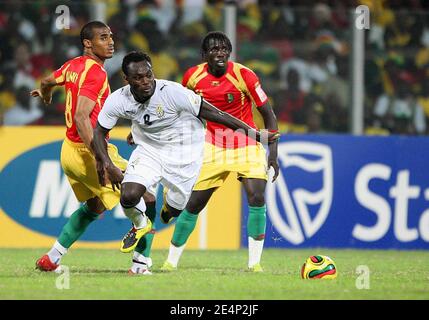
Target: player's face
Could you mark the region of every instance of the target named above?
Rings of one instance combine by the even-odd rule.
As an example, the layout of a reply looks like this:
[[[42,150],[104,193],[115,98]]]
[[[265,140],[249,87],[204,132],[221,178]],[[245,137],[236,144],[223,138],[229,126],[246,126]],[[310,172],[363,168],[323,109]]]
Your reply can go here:
[[[133,92],[137,94],[141,99],[148,98],[153,94],[155,87],[155,80],[153,72],[152,67],[148,62],[144,61],[138,62],[131,62],[128,66],[128,76],[126,76],[126,80],[127,80],[131,87]]]
[[[114,52],[114,46],[113,35],[109,27],[104,27],[102,28],[96,28],[93,30],[94,34],[93,38],[91,41],[92,46],[92,50],[94,54],[102,59],[108,59],[112,57]]]
[[[216,73],[222,73],[222,74],[226,72],[228,60],[230,55],[230,51],[226,43],[217,39],[210,39],[208,49],[205,57],[210,69]]]

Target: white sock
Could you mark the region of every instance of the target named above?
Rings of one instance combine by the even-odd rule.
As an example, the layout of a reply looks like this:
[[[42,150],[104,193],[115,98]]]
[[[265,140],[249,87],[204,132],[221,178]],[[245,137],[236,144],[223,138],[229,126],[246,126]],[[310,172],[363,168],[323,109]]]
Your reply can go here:
[[[56,241],[53,246],[47,254],[52,262],[56,264],[59,264],[63,255],[65,255],[67,252],[67,248],[63,247],[58,241]]]
[[[137,252],[134,252],[133,257],[132,263],[131,270],[134,274],[151,275],[152,275],[151,271],[149,269],[152,264],[152,263],[151,259],[144,256]],[[150,261],[150,266],[149,264]]]
[[[140,213],[140,214],[135,216],[132,220],[133,223],[136,229],[140,229],[146,227],[149,219],[147,217],[144,213]]]
[[[170,244],[169,252],[167,260],[170,263],[175,267],[177,267],[177,265],[181,256],[186,245],[186,244],[183,245],[179,247],[177,247],[172,244]]]
[[[146,204],[143,198],[141,198],[140,201],[135,207],[139,210],[144,213],[145,211],[146,213]]]
[[[144,201],[142,197],[140,201],[135,207],[129,208],[124,208],[123,206],[123,210],[126,216],[131,220],[134,225],[136,229],[140,229],[146,227],[148,219],[147,218],[144,212],[146,211],[146,206]]]
[[[248,268],[252,267],[256,264],[260,263],[261,256],[263,250],[264,240],[256,240],[251,237],[248,237],[248,245],[249,253]]]
[[[133,261],[135,260],[139,262],[141,262],[146,264],[148,268],[152,267],[152,259],[150,257],[146,257],[143,255],[135,251],[134,252],[133,257]]]

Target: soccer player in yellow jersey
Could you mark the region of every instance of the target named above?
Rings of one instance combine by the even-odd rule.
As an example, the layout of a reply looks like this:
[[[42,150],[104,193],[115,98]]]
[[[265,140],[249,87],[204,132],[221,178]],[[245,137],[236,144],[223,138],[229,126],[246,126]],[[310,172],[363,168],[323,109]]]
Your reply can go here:
[[[176,268],[186,242],[195,227],[199,212],[205,207],[212,195],[224,182],[232,171],[242,183],[246,192],[249,208],[249,213],[247,225],[249,254],[248,269],[255,272],[263,271],[260,263],[265,235],[266,215],[266,208],[264,194],[267,181],[267,171],[271,166],[274,170],[273,183],[278,175],[277,148],[277,140],[269,143],[269,154],[267,160],[265,151],[261,144],[239,132],[230,130],[223,125],[208,121],[203,165],[198,179],[186,208],[178,217],[171,243],[168,258],[161,269],[168,271]],[[182,84],[198,93],[206,100],[221,110],[229,113],[256,129],[252,113],[252,104],[255,104],[264,121],[265,128],[272,132],[278,131],[276,118],[256,74],[251,70],[242,65],[228,60],[233,46],[227,36],[221,32],[209,32],[202,41],[201,51],[204,63],[190,68],[184,74]],[[161,221],[168,223],[173,218],[167,211],[161,210]]]
[[[120,196],[119,189],[113,186],[100,186],[96,168],[96,162],[91,151],[91,144],[93,137],[93,129],[96,124],[98,115],[110,91],[107,74],[103,66],[105,60],[111,58],[114,52],[114,43],[111,30],[106,24],[98,21],[91,21],[82,28],[80,36],[84,51],[83,55],[67,61],[63,66],[42,80],[40,89],[36,89],[31,92],[32,97],[40,97],[45,104],[51,104],[52,90],[55,86],[65,86],[66,95],[65,120],[67,129],[61,152],[61,165],[79,202],[85,202],[83,206],[73,213],[50,251],[37,260],[36,267],[42,271],[54,271],[59,268],[61,259],[73,243],[79,239],[89,224],[98,218],[106,209],[110,210],[118,204]],[[113,144],[108,144],[109,153],[116,166],[116,175],[122,175],[121,170],[125,170],[127,163],[119,154],[117,149]],[[144,214],[144,218],[141,226],[143,234],[151,230],[151,223]]]

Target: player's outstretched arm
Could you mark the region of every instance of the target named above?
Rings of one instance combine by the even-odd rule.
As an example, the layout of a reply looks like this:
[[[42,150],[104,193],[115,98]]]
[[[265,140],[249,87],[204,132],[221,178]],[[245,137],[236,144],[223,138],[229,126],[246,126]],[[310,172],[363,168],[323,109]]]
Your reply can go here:
[[[123,175],[120,169],[115,166],[108,155],[106,138],[107,134],[110,130],[103,128],[97,121],[97,125],[93,131],[93,138],[91,143],[91,147],[96,159],[96,165],[99,182],[102,186],[106,186],[106,180],[110,180],[113,190],[120,188],[120,184],[123,179]]]
[[[211,104],[204,100],[203,101],[200,110],[199,117],[200,117],[209,121],[216,122],[224,125],[234,130],[243,130],[248,136],[253,137],[256,141],[271,143],[269,142],[276,141],[279,137],[279,133],[272,133],[267,130],[257,130],[251,127],[244,122],[227,113],[220,110]]]
[[[30,92],[31,97],[40,97],[44,103],[45,105],[49,105],[51,103],[52,99],[52,90],[57,84],[56,80],[53,73],[52,74],[42,79],[40,89],[35,89]]]

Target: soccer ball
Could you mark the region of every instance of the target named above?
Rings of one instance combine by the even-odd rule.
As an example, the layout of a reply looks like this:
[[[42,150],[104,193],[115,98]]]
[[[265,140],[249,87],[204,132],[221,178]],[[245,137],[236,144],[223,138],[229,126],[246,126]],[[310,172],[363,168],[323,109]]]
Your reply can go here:
[[[320,278],[327,279],[335,279],[337,276],[337,269],[334,261],[330,257],[321,255],[317,255],[313,256],[310,256],[305,262],[302,266],[301,271],[301,277],[304,279],[316,279]]]

